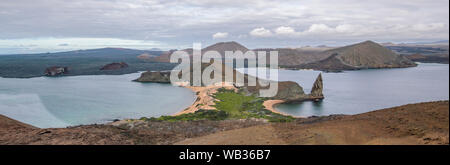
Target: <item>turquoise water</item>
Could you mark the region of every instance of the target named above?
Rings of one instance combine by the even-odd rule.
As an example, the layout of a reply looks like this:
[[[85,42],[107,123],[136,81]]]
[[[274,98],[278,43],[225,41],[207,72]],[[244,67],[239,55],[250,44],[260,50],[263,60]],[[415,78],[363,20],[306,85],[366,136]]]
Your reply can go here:
[[[145,116],[157,116],[173,114],[184,109],[192,104],[196,98],[194,93],[188,89],[180,87],[175,87],[169,84],[147,83],[139,83],[130,81],[139,77],[140,73],[133,73],[135,74],[115,75],[75,76],[54,78],[44,77],[25,79],[0,78],[0,114],[41,128],[54,127],[63,127],[83,124],[104,123],[115,119],[138,118]]]
[[[418,67],[393,69],[376,69],[353,71],[347,71],[339,73],[322,73],[323,78],[325,99],[320,102],[305,102],[297,104],[281,104],[275,107],[277,110],[296,116],[317,116],[335,114],[355,114],[407,104],[430,101],[445,100],[449,99],[449,64],[440,64],[420,63]],[[307,70],[294,71],[290,70],[279,70],[279,80],[284,81],[294,81],[298,83],[303,87],[305,92],[309,93],[317,75],[321,72],[317,71]]]

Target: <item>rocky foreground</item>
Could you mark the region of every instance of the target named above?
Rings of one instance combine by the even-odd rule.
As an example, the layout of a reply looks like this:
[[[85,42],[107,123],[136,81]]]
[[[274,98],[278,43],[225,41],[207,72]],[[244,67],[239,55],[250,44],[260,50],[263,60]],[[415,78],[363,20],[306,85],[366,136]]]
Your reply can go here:
[[[138,120],[117,122],[105,125],[91,125],[63,128],[40,129],[0,115],[0,144],[445,144],[449,145],[449,101],[443,101],[424,103],[412,104],[355,115],[337,115],[321,117],[299,118],[292,122],[280,123],[270,123],[263,120],[257,120],[253,119],[245,120],[205,121],[176,122],[146,121]]]

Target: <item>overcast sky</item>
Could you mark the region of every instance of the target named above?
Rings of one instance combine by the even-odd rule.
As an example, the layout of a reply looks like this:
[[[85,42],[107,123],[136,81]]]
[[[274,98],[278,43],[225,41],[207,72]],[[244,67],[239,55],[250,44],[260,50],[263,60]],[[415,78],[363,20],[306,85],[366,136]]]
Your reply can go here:
[[[0,4],[0,54],[21,53],[52,52],[56,51],[105,47],[121,47],[145,49],[156,48],[166,49],[191,47],[193,42],[201,42],[203,46],[222,41],[237,41],[250,48],[273,47],[298,47],[308,45],[327,45],[338,46],[368,40],[373,40],[379,42],[411,42],[448,40],[449,32],[449,0],[443,0],[365,0],[282,0],[278,1],[262,0],[192,0],[188,1],[144,0],[13,0],[3,0]]]

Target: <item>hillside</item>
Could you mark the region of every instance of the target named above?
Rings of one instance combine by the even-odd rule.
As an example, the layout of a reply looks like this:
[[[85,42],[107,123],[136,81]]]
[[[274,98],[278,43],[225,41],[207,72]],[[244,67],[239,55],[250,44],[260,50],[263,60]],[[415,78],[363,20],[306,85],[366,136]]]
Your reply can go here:
[[[244,53],[248,51],[249,49],[238,43],[234,41],[230,41],[232,42],[221,42],[214,44],[202,49],[202,53],[204,53],[208,51],[216,51],[220,53],[220,54],[224,56],[225,55],[225,51],[240,51]]]
[[[449,54],[437,54],[429,55],[417,54],[413,54],[404,56],[411,60],[415,62],[430,63],[436,63],[449,64]]]
[[[0,144],[252,144],[259,145],[282,144],[444,144],[449,145],[449,101],[444,101],[412,104],[355,115],[339,115],[319,117],[299,118],[292,122],[280,123],[269,123],[259,120],[235,120],[213,121],[208,120],[181,122],[147,121],[139,120],[118,122],[106,125],[90,125],[65,128],[55,128],[43,129],[35,128],[0,115]]]
[[[337,145],[335,144],[344,145],[350,144],[357,145],[397,145],[401,144],[405,145],[422,144],[449,144],[449,134],[448,101],[443,101],[439,102],[434,102],[413,104],[396,107],[350,116],[339,115],[323,117],[313,117],[305,119],[299,119],[295,122],[289,123],[278,123],[270,125],[260,125],[244,128],[220,132],[200,137],[188,139],[175,143],[185,145],[241,145],[245,144],[258,145],[276,144],[299,145]]]
[[[320,53],[328,49],[318,49],[320,48],[315,49],[297,48],[298,49],[290,48],[279,48],[273,49],[265,48],[263,49],[254,49],[254,51],[266,51],[267,55],[268,55],[270,51],[278,51],[278,62],[279,66],[286,67],[309,63],[322,60],[329,56],[329,55]]]
[[[234,41],[230,41],[232,42],[220,42],[206,47],[201,50],[202,54],[208,51],[215,51],[219,52],[222,56],[222,58],[225,54],[225,51],[241,51],[244,53],[248,51],[250,49],[248,49],[244,46]],[[152,58],[150,61],[161,62],[169,62],[171,54],[177,50],[171,50],[163,53],[160,56]],[[180,50],[183,51],[187,52],[191,57],[193,54],[193,49],[191,48]]]
[[[270,51],[278,51],[279,57],[279,66],[290,66],[308,63],[318,61],[328,57],[328,55],[320,53],[331,48],[325,47],[327,48],[264,48],[254,49],[251,51],[265,51],[268,55]],[[218,51],[221,55],[225,55],[225,51],[241,51],[244,53],[250,50],[241,44],[234,41],[229,42],[220,42],[206,47],[202,49],[202,53],[209,51]],[[169,62],[170,56],[175,50],[163,52],[160,56],[152,58],[152,61],[161,62]],[[192,48],[191,48],[181,50],[186,52],[190,55],[192,55]]]
[[[366,41],[361,43],[337,48],[325,47],[319,47],[315,48],[311,47],[297,48],[265,48],[253,49],[253,51],[265,51],[267,54],[271,51],[278,51],[278,63],[280,67],[294,69],[309,69],[333,71],[374,68],[391,68],[412,67],[417,65],[403,55],[399,55],[392,51],[372,41]],[[217,51],[223,55],[225,51],[240,51],[245,52],[249,50],[248,48],[236,42],[232,41],[233,42],[223,42],[217,43],[202,49],[202,53],[212,50]],[[168,62],[173,51],[169,51],[158,57],[154,57],[154,61],[163,62]],[[191,56],[192,53],[192,49],[185,49]]]
[[[412,67],[416,66],[416,64],[402,55],[399,55],[384,47],[374,42],[370,41],[365,41],[365,42],[329,50],[321,53],[329,55],[329,57],[323,60],[311,63],[300,65],[294,68],[306,69],[310,69],[330,71],[350,70],[355,69],[387,68],[395,68]]]

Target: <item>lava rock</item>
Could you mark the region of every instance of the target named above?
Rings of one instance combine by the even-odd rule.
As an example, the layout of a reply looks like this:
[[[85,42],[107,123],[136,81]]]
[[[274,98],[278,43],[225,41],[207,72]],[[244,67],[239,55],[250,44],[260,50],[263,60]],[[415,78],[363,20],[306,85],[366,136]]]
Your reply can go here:
[[[124,62],[119,62],[121,63],[111,63],[104,66],[99,70],[115,70],[125,68],[129,67],[127,66],[129,65]]]
[[[133,81],[140,82],[146,82],[163,83],[170,83],[170,72],[156,72],[149,71],[142,73],[140,77]]]
[[[45,72],[43,73],[47,76],[58,76],[63,74],[67,74],[69,70],[68,67],[52,66],[53,67],[46,68]]]

